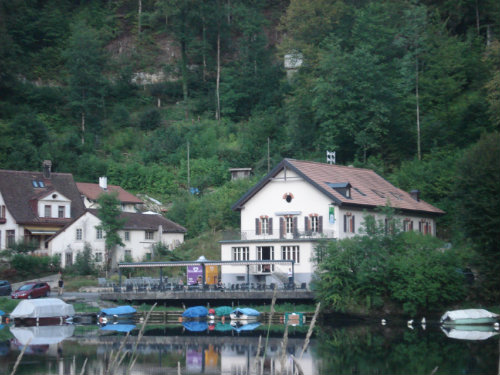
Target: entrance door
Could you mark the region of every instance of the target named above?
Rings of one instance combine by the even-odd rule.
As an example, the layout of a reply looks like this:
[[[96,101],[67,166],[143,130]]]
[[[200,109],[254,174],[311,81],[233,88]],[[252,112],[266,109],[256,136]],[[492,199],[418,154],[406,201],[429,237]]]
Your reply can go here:
[[[257,256],[258,260],[274,260],[274,247],[272,246],[263,246],[261,247],[257,247]],[[275,272],[274,271],[274,264],[261,264],[263,265],[258,265],[258,272],[265,273]]]

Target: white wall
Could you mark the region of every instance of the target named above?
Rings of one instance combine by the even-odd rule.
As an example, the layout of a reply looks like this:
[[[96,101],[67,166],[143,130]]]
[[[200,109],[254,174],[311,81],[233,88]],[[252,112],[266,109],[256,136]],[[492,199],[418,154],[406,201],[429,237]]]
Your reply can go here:
[[[255,219],[263,215],[267,215],[273,219],[273,233],[272,238],[279,238],[279,220],[282,215],[277,215],[277,213],[291,212],[301,212],[298,216],[298,231],[304,231],[304,217],[310,214],[317,214],[323,217],[323,232],[327,233],[332,231],[338,233],[337,225],[329,223],[328,217],[331,200],[307,182],[300,178],[289,169],[286,173],[287,180],[284,179],[284,173],[282,172],[274,179],[252,197],[241,210],[241,231],[247,234],[247,239],[258,238],[255,234]],[[289,204],[282,196],[287,193],[292,193],[294,197]],[[338,209],[334,211],[338,215]],[[338,216],[335,222],[338,223]]]
[[[90,213],[86,213],[61,232],[49,242],[49,253],[52,255],[60,254],[61,258],[61,266],[66,267],[66,253],[72,253],[73,263],[77,253],[84,250],[86,242],[91,246],[94,255],[101,252],[103,261],[105,261],[105,245],[104,232],[102,240],[96,238],[97,231],[96,226],[100,224],[100,220],[94,215]],[[160,240],[158,230],[154,231],[153,240],[146,239],[145,230],[121,230],[119,234],[125,246],[119,247],[115,251],[115,256],[112,262],[114,263],[123,261],[127,250],[130,250],[133,261],[143,261],[147,254],[151,254],[152,246]],[[175,241],[183,242],[184,238],[184,234],[172,233],[165,233],[161,236],[161,240],[168,246],[174,246]],[[76,233],[77,229],[82,229],[82,240],[76,240]],[[125,232],[129,232],[129,239],[125,241]]]
[[[13,217],[10,213],[7,206],[5,212],[6,224],[0,224],[0,250],[6,249],[7,237],[7,230],[15,230],[15,240],[18,241],[23,237],[24,233],[24,228],[18,225]],[[0,206],[5,205],[5,202],[1,193],[0,194]]]
[[[51,215],[48,217],[54,218],[58,218],[58,207],[63,205],[65,209],[64,214],[64,218],[71,218],[71,200],[70,200],[61,194],[57,192],[52,192],[42,199],[38,200],[38,217],[45,217],[45,206],[47,205],[51,206]]]

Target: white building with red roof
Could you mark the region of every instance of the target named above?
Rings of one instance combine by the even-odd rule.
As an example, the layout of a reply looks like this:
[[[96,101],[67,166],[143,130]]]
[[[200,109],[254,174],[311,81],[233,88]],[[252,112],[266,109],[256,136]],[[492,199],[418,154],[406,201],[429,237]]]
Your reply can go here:
[[[221,241],[221,260],[294,260],[293,271],[295,284],[302,285],[311,281],[315,268],[314,258],[316,245],[320,239],[341,239],[361,234],[365,214],[371,214],[383,220],[383,215],[377,209],[384,206],[389,206],[395,209],[397,218],[401,221],[403,230],[408,231],[413,230],[429,235],[436,235],[436,218],[444,214],[443,211],[419,199],[419,191],[406,192],[396,187],[373,171],[368,169],[289,159],[285,159],[234,204],[232,209],[240,212],[240,233],[232,238]],[[251,265],[249,282],[270,284],[288,281],[288,266],[273,264]],[[222,281],[226,283],[246,282],[247,270],[245,266],[222,266]]]
[[[99,208],[97,200],[102,193],[113,192],[117,193],[117,198],[121,203],[122,212],[137,212],[144,202],[132,194],[128,192],[119,186],[115,185],[107,185],[107,177],[99,177],[99,184],[93,183],[87,183],[77,182],[76,185],[83,199],[84,204],[86,208]]]

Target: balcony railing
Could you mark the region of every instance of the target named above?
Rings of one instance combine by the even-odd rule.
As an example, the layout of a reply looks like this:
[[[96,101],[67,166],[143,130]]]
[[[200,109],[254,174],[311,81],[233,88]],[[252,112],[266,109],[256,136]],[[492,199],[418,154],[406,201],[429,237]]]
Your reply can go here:
[[[273,234],[255,234],[255,231],[229,231],[223,232],[223,240],[226,241],[256,240],[279,240],[286,239],[290,240],[307,239],[334,238],[334,233],[334,230],[324,231],[322,233],[310,231],[298,231],[294,233],[287,233],[281,236],[280,233],[273,232]]]

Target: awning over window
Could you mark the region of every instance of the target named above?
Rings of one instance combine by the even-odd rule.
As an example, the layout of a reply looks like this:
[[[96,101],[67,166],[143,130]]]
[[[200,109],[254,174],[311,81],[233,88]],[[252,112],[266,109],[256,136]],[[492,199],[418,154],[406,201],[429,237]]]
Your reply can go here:
[[[60,228],[58,227],[33,227],[27,226],[29,227],[25,227],[25,230],[29,231],[32,235],[51,235],[56,233]]]

